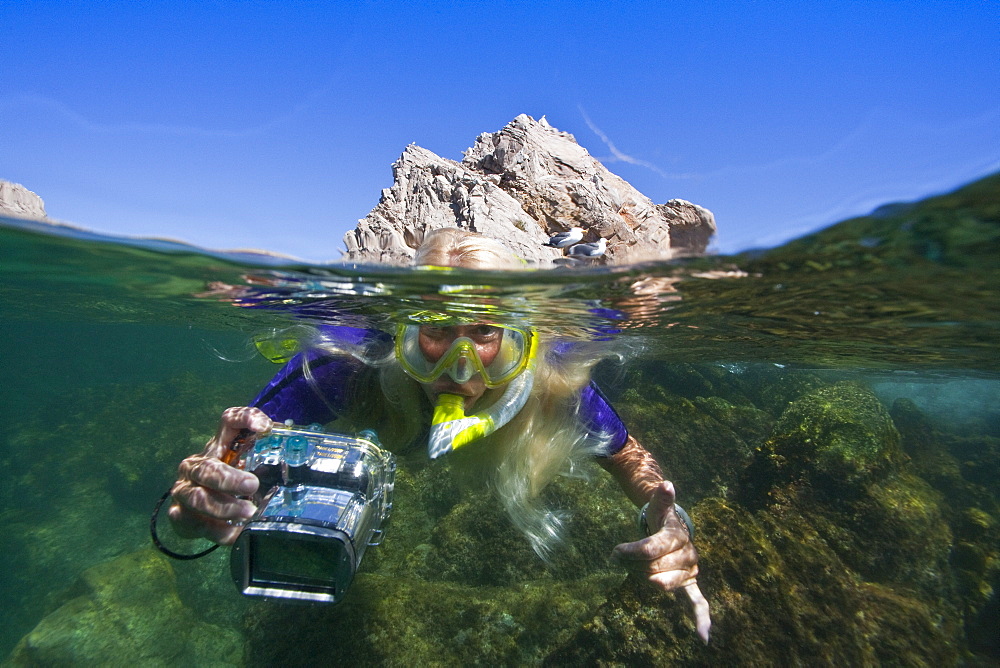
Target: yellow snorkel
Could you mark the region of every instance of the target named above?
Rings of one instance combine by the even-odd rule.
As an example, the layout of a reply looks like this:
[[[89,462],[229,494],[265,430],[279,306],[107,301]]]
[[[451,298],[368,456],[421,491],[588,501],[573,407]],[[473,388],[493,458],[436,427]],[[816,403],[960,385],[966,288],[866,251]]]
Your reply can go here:
[[[465,397],[451,394],[443,394],[439,395],[433,414],[428,445],[429,457],[433,459],[492,433],[509,422],[524,406],[532,389],[534,373],[534,358],[532,349],[532,357],[526,370],[509,382],[501,397],[490,407],[471,416],[466,416],[464,405]]]

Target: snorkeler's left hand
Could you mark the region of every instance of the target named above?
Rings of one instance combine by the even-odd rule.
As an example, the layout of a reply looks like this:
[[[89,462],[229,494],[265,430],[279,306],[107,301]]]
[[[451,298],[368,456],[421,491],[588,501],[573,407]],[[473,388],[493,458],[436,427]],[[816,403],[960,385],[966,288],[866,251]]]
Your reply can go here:
[[[665,480],[653,492],[646,513],[647,527],[655,532],[642,540],[617,545],[612,552],[612,560],[632,570],[646,575],[651,582],[666,591],[683,588],[694,608],[696,627],[699,635],[707,644],[711,623],[709,605],[699,588],[696,579],[698,572],[698,555],[686,526],[677,515],[674,508],[675,494],[673,484]]]

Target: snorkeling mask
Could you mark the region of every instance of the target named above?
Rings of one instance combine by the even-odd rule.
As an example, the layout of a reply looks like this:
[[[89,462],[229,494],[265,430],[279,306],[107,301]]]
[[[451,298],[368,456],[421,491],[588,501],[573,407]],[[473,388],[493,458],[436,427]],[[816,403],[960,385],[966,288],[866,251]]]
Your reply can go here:
[[[432,383],[445,373],[456,383],[462,384],[467,382],[478,373],[488,388],[494,388],[504,385],[522,373],[527,367],[535,352],[536,340],[534,329],[488,324],[481,325],[487,330],[478,342],[466,336],[456,337],[445,352],[435,361],[426,359],[420,345],[421,335],[435,342],[448,337],[451,326],[403,324],[398,326],[395,346],[396,356],[406,373],[419,382]],[[477,348],[496,345],[496,339],[500,339],[498,351],[486,365]]]
[[[509,422],[524,406],[533,386],[535,359],[537,351],[537,337],[534,329],[501,325],[483,325],[496,331],[483,333],[480,347],[497,345],[491,336],[499,336],[497,353],[486,363],[480,355],[476,341],[464,336],[455,338],[444,353],[435,361],[426,359],[420,347],[421,327],[424,337],[448,337],[448,327],[437,323],[428,325],[402,324],[397,328],[395,349],[397,358],[406,373],[421,383],[431,383],[445,373],[457,384],[468,382],[478,373],[488,388],[506,387],[500,398],[487,408],[472,415],[466,415],[463,396],[444,393],[439,395],[433,414],[428,446],[429,454],[432,459],[492,433]]]

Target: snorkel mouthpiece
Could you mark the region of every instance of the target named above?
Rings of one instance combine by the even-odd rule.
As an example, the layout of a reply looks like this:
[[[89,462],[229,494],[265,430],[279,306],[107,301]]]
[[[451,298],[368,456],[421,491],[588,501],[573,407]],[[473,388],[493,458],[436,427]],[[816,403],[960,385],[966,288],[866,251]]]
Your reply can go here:
[[[477,439],[493,431],[493,421],[488,417],[466,416],[464,408],[465,397],[451,394],[440,394],[432,418],[429,452],[431,459],[435,459],[439,456]]]
[[[465,397],[452,394],[440,394],[433,413],[428,446],[430,459],[435,459],[440,456],[490,434],[506,424],[524,407],[533,385],[534,365],[509,383],[501,396],[493,405],[482,411],[470,416],[465,415]]]

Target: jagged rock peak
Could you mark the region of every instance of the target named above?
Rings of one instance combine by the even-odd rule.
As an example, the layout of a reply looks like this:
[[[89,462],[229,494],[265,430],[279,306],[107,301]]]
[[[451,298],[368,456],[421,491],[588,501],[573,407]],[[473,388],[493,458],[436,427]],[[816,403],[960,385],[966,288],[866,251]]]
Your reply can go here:
[[[607,241],[607,251],[598,262],[627,263],[703,252],[716,228],[713,215],[706,209],[677,198],[658,206],[622,179],[609,171],[576,142],[574,137],[551,126],[544,117],[537,121],[523,113],[498,132],[481,134],[459,164],[411,144],[393,166],[394,186],[383,191],[378,205],[344,238],[347,261],[408,264],[427,230],[456,225],[498,239],[523,259],[543,267],[562,261],[566,251],[541,245],[552,235],[578,226],[585,231],[583,242]]]
[[[19,184],[4,180],[0,180],[0,215],[13,217],[37,219],[47,219],[44,203],[41,197]]]
[[[517,202],[486,177],[416,145],[409,145],[392,167],[394,182],[391,188],[383,190],[379,203],[355,229],[344,237],[348,258],[357,261],[408,264],[427,231],[442,227],[463,227],[501,240],[516,253],[525,259],[537,261],[553,257],[554,252],[541,246],[547,239],[542,229],[524,213]]]

